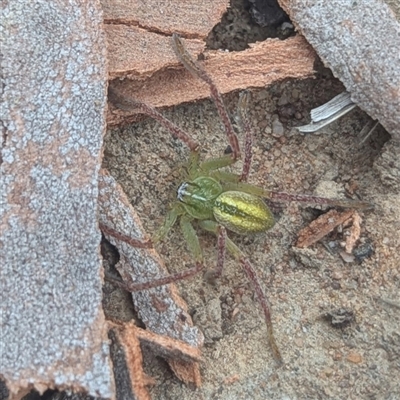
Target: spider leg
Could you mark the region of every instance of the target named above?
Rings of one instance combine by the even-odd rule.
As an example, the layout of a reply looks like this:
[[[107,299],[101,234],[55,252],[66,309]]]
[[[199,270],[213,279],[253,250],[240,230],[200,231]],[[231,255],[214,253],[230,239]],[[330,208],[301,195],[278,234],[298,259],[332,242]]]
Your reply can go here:
[[[347,208],[366,209],[370,209],[374,208],[374,205],[368,202],[358,200],[348,199],[333,199],[310,195],[292,194],[284,192],[264,191],[263,197],[267,198],[273,201],[282,202],[294,201],[298,202],[305,203],[320,205],[326,205],[342,207]]]
[[[347,208],[366,209],[374,208],[374,205],[368,202],[350,199],[338,199],[321,197],[312,195],[294,194],[267,190],[257,186],[244,182],[240,182],[240,176],[227,172],[217,171],[212,175],[218,178],[224,180],[223,187],[224,191],[232,190],[245,192],[277,202],[288,202],[293,201],[310,204],[320,205],[335,206]]]
[[[247,91],[240,92],[238,108],[240,125],[245,134],[245,145],[244,152],[245,150],[242,173],[239,179],[241,181],[246,182],[249,175],[253,153],[252,149],[253,143],[253,137],[250,126],[250,122],[247,113],[247,109],[250,97],[250,93]],[[203,161],[200,166],[201,169],[206,172],[215,171],[233,164],[236,160],[229,156],[225,156],[217,158],[213,158]]]
[[[184,211],[182,207],[179,203],[175,203],[175,204],[168,212],[161,227],[157,230],[153,237],[153,240],[155,243],[163,240],[166,236],[172,227],[175,223],[178,217],[184,213]]]
[[[221,168],[223,168],[231,165],[235,162],[230,155],[220,157],[207,159],[201,163],[199,167],[203,172],[207,173],[211,171],[215,171]]]
[[[132,283],[124,282],[106,273],[105,278],[107,280],[127,291],[132,292],[140,291],[149,289],[165,285],[189,278],[197,274],[202,271],[204,266],[199,262],[195,264],[195,267],[187,269],[182,271],[149,281],[140,283]]]
[[[186,215],[182,215],[180,218],[180,227],[189,249],[195,260],[195,267],[182,271],[157,279],[147,282],[136,284],[127,284],[123,282],[112,279],[113,282],[122,287],[131,291],[138,291],[161,286],[181,280],[189,278],[201,272],[204,268],[202,251],[197,234],[191,223],[192,218]],[[172,212],[174,208],[169,213],[169,217],[167,216],[166,222],[161,229],[165,234],[160,238],[164,237],[175,222],[179,212]]]
[[[108,87],[108,97],[112,104],[113,104],[118,108],[125,111],[129,111],[136,110],[136,111],[147,115],[153,118],[169,131],[174,137],[180,140],[187,145],[192,152],[197,151],[200,145],[193,139],[187,133],[165,117],[153,107],[130,97],[126,97],[111,86]]]
[[[144,290],[169,284],[181,280],[189,278],[199,273],[204,269],[202,252],[197,235],[187,216],[181,216],[180,221],[181,228],[189,248],[195,258],[195,267],[146,282],[138,283],[132,283],[124,282],[106,273],[105,278],[109,281],[126,290],[131,292]],[[177,217],[183,212],[179,204],[169,211],[163,225],[154,237],[154,241],[158,241],[163,239],[177,220]],[[143,248],[152,247],[151,241],[143,242],[120,233],[111,228],[102,225],[101,228],[104,232],[134,247]]]
[[[240,177],[240,181],[247,182],[249,174],[252,160],[252,150],[253,138],[250,121],[247,113],[250,94],[247,90],[240,93],[239,98],[238,109],[239,121],[242,131],[245,132],[245,148],[244,152],[245,154],[243,164],[242,173]]]
[[[135,238],[125,235],[110,227],[103,224],[99,224],[100,229],[102,232],[107,234],[130,245],[131,246],[137,248],[152,248],[153,244],[151,240],[143,240]]]
[[[237,246],[228,238],[227,243],[228,248],[232,253],[236,253],[236,257],[237,257],[253,286],[255,290],[260,303],[263,310],[266,323],[267,327],[267,334],[269,343],[275,360],[280,366],[284,363],[274,336],[273,327],[271,317],[271,308],[268,300],[263,291],[259,282],[256,272],[247,257],[246,258]]]
[[[218,251],[217,260],[217,264],[215,269],[207,271],[204,276],[205,280],[211,283],[215,283],[216,279],[220,278],[222,273],[225,259],[226,251],[226,229],[222,225],[218,225],[217,230],[217,247]],[[215,222],[211,220],[211,224],[215,224]]]
[[[210,88],[211,96],[215,102],[218,113],[225,127],[226,134],[232,149],[232,158],[236,161],[240,156],[240,147],[230,119],[219,91],[212,79],[199,63],[196,62],[187,50],[182,40],[175,32],[172,36],[172,42],[174,50],[178,58],[187,70],[194,76],[199,78],[208,84]]]
[[[215,277],[218,278],[221,276],[224,264],[226,252],[226,240],[227,236],[225,227],[224,227],[220,225],[218,231],[217,240],[218,252],[217,265],[215,271]]]
[[[228,250],[241,264],[247,276],[254,288],[264,313],[267,329],[268,340],[275,360],[279,365],[284,364],[273,333],[273,327],[271,317],[271,309],[269,302],[262,289],[257,276],[256,272],[248,259],[238,247],[227,236],[225,228],[220,228],[216,222],[212,221],[201,221],[200,226],[205,230],[213,232],[214,234],[223,235],[225,239],[226,246]]]
[[[190,252],[194,258],[197,263],[203,264],[203,256],[202,251],[197,234],[191,223],[192,217],[187,215],[183,215],[180,219],[180,226],[181,230]]]

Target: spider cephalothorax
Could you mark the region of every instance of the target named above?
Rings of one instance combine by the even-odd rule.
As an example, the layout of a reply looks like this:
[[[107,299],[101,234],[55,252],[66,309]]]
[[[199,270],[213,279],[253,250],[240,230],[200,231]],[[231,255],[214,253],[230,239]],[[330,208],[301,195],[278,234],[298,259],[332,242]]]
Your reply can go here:
[[[193,75],[203,80],[209,85],[211,93],[224,126],[231,150],[231,154],[200,161],[200,146],[188,134],[168,120],[151,106],[126,97],[117,90],[109,88],[109,98],[116,107],[129,111],[133,109],[148,115],[157,120],[177,138],[183,141],[191,151],[189,161],[184,169],[185,175],[177,191],[177,199],[167,214],[163,224],[153,237],[154,243],[162,240],[178,220],[183,235],[196,263],[196,267],[151,282],[121,285],[132,291],[148,289],[152,287],[163,285],[194,275],[203,269],[203,254],[193,223],[217,236],[217,264],[212,277],[221,276],[226,250],[240,262],[253,286],[262,307],[267,327],[268,338],[275,360],[279,363],[283,362],[274,337],[269,304],[258,279],[255,271],[246,255],[239,249],[227,235],[227,230],[242,235],[265,232],[273,227],[274,221],[272,213],[264,202],[264,198],[276,201],[296,201],[337,206],[366,208],[369,204],[360,201],[333,199],[269,191],[260,187],[247,183],[252,157],[252,138],[249,120],[246,113],[249,96],[248,92],[243,92],[239,98],[239,120],[241,129],[245,132],[244,160],[241,175],[230,172],[226,169],[240,159],[240,150],[238,141],[220,94],[211,78],[198,62],[194,61],[187,51],[182,41],[177,35],[173,35],[173,47],[180,61]],[[102,225],[103,230],[135,246],[145,245]]]

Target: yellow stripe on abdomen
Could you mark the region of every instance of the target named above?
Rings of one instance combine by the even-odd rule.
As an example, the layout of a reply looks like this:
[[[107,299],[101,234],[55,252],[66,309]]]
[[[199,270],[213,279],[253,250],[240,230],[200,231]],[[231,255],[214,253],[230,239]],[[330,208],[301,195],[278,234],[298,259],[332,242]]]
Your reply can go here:
[[[232,191],[228,191],[221,194],[215,201],[213,210],[214,216],[217,221],[228,229],[239,234],[257,233],[266,231],[274,226],[274,218],[271,212],[262,199],[256,196],[244,192]]]

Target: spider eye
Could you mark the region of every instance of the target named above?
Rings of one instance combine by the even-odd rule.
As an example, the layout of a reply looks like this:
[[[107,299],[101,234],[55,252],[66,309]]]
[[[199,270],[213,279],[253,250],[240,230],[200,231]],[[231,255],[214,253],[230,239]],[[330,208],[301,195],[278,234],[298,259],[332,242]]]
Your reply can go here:
[[[184,198],[186,196],[193,196],[193,193],[190,192],[190,186],[200,189],[202,188],[196,183],[194,182],[184,182],[178,187],[177,192],[177,199],[182,202],[185,203]],[[189,191],[188,189],[189,187]]]
[[[188,183],[186,182],[184,182],[178,187],[177,192],[177,199],[182,202],[184,197],[187,192]]]

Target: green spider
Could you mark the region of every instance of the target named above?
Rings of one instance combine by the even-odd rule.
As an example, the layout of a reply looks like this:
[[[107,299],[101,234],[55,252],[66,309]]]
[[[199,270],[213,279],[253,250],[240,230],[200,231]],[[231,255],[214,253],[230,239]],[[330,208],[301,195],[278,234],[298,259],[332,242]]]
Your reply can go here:
[[[150,106],[125,96],[118,90],[109,87],[109,99],[119,109],[130,111],[134,110],[149,115],[170,131],[172,135],[186,144],[191,151],[189,161],[184,169],[185,176],[177,191],[177,200],[172,206],[165,219],[163,224],[153,237],[153,243],[163,240],[175,223],[179,220],[180,228],[196,264],[193,268],[149,282],[138,284],[117,284],[131,291],[145,290],[187,278],[203,270],[204,266],[202,250],[192,222],[196,222],[199,227],[216,235],[218,253],[216,269],[207,274],[217,279],[222,273],[226,250],[240,262],[256,293],[265,317],[268,339],[274,358],[278,364],[282,364],[282,358],[274,337],[269,303],[263,291],[254,269],[249,260],[227,235],[227,230],[242,235],[266,232],[274,226],[274,217],[262,198],[277,201],[295,201],[336,206],[364,208],[369,207],[368,203],[350,200],[339,200],[269,191],[254,185],[247,183],[252,157],[252,138],[249,119],[246,112],[249,99],[249,92],[243,92],[239,99],[239,115],[240,125],[245,134],[245,146],[243,167],[240,175],[225,170],[240,158],[240,149],[238,140],[218,89],[206,71],[190,55],[178,35],[174,34],[172,40],[174,50],[179,60],[192,75],[201,79],[209,85],[211,94],[224,125],[230,147],[231,153],[218,158],[200,160],[200,146],[189,135]],[[152,243],[143,243],[122,234],[106,226],[100,226],[103,231],[137,247],[149,247]]]

